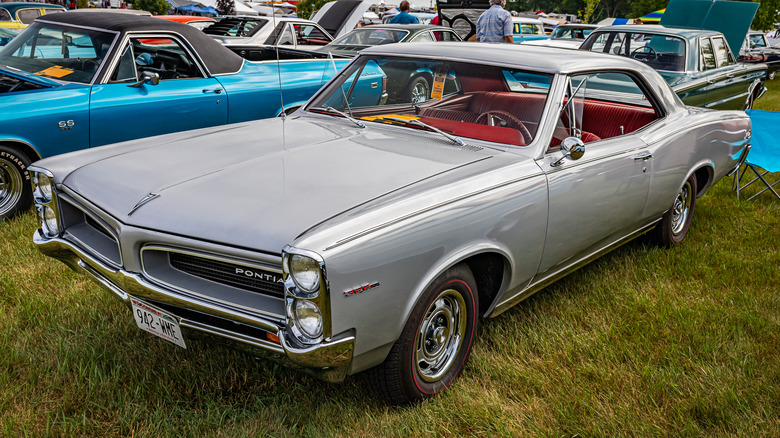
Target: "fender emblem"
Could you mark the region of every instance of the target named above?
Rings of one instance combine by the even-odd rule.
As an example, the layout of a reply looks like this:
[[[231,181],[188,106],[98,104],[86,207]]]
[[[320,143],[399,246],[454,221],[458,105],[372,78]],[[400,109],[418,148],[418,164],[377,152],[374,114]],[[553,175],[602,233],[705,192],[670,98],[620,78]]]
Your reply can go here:
[[[58,124],[60,130],[68,130],[73,128],[75,124],[76,123],[72,120],[69,120],[65,121],[59,121]]]
[[[347,296],[352,296],[363,292],[372,289],[376,288],[380,286],[380,282],[373,282],[375,283],[366,284],[362,286],[350,290],[344,291],[344,295]]]

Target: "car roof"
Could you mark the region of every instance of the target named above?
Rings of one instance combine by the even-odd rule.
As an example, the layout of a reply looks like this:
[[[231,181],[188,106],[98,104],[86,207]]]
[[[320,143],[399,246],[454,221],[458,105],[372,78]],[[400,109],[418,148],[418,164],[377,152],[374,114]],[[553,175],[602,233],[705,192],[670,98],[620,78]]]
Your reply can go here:
[[[501,44],[470,42],[420,42],[412,44],[390,44],[370,47],[360,53],[370,55],[378,54],[390,56],[410,56],[457,61],[504,65],[508,67],[525,68],[544,72],[566,74],[579,71],[598,69],[603,67],[632,70],[656,74],[654,70],[640,62],[629,58],[594,52],[549,47],[531,46],[520,44]]]
[[[211,22],[215,22],[214,18],[202,16],[180,15],[156,15],[153,17],[168,20],[178,22],[186,23],[198,21]]]
[[[541,20],[533,18],[523,17],[512,17],[513,24],[514,23],[518,23],[537,24],[543,24]]]
[[[95,28],[122,33],[133,32],[151,32],[158,31],[176,33],[183,36],[200,57],[211,74],[236,73],[243,64],[243,59],[201,31],[189,25],[168,20],[163,20],[148,16],[100,12],[90,13],[75,11],[48,15],[36,19],[36,22],[47,22]]]
[[[648,33],[671,35],[682,37],[688,39],[692,39],[704,36],[717,35],[722,33],[711,30],[676,27],[668,27],[660,25],[610,25],[599,27],[596,32],[616,31],[621,32]]]
[[[556,28],[564,27],[569,28],[577,28],[590,29],[594,29],[602,27],[596,24],[573,23],[572,23],[564,23],[556,26]]]

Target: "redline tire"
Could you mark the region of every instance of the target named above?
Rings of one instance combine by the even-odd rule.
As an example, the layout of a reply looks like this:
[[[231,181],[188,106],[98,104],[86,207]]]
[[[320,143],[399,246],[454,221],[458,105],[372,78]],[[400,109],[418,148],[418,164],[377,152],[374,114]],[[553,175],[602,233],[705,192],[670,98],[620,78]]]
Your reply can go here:
[[[651,233],[651,240],[656,244],[663,247],[671,247],[683,241],[689,230],[692,220],[695,208],[697,189],[697,184],[695,176],[691,175],[685,182],[675,198],[673,205],[664,215],[661,221]]]
[[[30,175],[27,168],[30,164],[29,159],[23,154],[8,146],[0,145],[0,220],[4,220],[29,209],[32,204],[32,189],[30,179]]]
[[[392,348],[384,363],[368,371],[371,386],[379,396],[392,404],[401,405],[415,403],[434,396],[447,389],[460,374],[471,352],[477,325],[478,299],[477,290],[472,272],[464,263],[448,269],[426,288],[413,310],[401,335]]]

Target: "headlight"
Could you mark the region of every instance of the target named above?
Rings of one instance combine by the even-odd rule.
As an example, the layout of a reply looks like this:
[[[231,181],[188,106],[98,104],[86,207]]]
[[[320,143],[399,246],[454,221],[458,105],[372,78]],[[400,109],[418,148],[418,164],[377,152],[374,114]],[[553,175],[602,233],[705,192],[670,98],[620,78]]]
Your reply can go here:
[[[305,256],[294,254],[289,259],[289,272],[297,286],[307,292],[312,293],[317,291],[320,286],[320,270],[319,263],[312,258]]]
[[[54,210],[47,206],[39,206],[39,215],[41,222],[41,227],[45,234],[50,237],[59,234],[59,226],[57,216]]]
[[[323,329],[323,322],[320,310],[313,302],[307,300],[297,299],[294,304],[295,319],[299,328],[303,334],[313,339],[317,339],[322,335]]]
[[[48,203],[52,201],[52,181],[46,174],[39,172],[35,172],[32,179],[33,187],[33,195],[36,201],[42,203]]]

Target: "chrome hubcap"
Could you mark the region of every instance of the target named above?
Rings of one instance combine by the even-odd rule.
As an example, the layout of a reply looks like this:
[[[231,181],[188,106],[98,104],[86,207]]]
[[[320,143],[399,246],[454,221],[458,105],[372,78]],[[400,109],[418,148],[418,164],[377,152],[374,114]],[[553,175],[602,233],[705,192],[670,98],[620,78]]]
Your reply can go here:
[[[0,159],[0,215],[4,215],[14,207],[19,201],[22,195],[23,181],[22,176],[15,164],[4,159]]]
[[[427,98],[427,87],[422,83],[416,83],[412,91],[412,103],[418,103],[425,102]]]
[[[440,379],[450,368],[454,362],[460,349],[466,328],[467,320],[467,309],[462,296],[456,291],[450,289],[442,292],[430,305],[421,324],[416,343],[415,363],[418,374],[427,382],[434,382]]]
[[[683,230],[687,221],[690,211],[691,204],[693,197],[692,188],[690,182],[686,182],[682,189],[678,194],[675,200],[672,211],[672,233],[676,235],[680,234]]]

